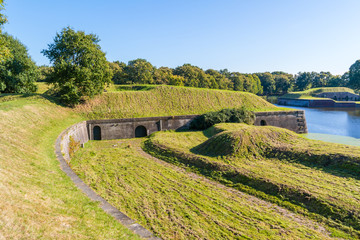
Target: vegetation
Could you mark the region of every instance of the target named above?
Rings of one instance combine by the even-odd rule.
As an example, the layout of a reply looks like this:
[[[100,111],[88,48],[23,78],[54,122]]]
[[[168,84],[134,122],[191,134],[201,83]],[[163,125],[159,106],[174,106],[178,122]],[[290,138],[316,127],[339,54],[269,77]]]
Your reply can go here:
[[[117,61],[111,64],[114,73],[113,80],[114,84],[162,84],[180,86],[184,86],[202,88],[221,89],[241,91],[250,92],[256,94],[262,94],[263,92],[260,80],[255,74],[243,74],[236,72],[231,73],[227,71],[217,71],[212,69],[204,70],[196,66],[189,64],[185,64],[174,69],[166,67],[160,67],[158,69],[149,62],[144,59],[137,59],[131,61],[127,64]]]
[[[220,90],[212,90],[192,88],[164,86],[143,87],[148,91],[130,91],[108,92],[98,96],[87,102],[76,107],[76,111],[82,113],[87,119],[122,118],[158,116],[186,115],[191,114],[202,114],[211,111],[218,111],[224,108],[238,108],[243,106],[252,111],[261,111],[272,110],[276,111],[289,109],[279,108],[258,97],[254,94],[248,93]]]
[[[96,35],[92,34],[87,35],[81,31],[76,32],[69,27],[63,29],[61,33],[58,33],[54,39],[54,43],[49,44],[47,50],[45,49],[42,51],[44,55],[48,57],[51,63],[53,63],[53,71],[51,71],[48,80],[53,86],[60,96],[61,101],[66,104],[72,106],[78,104],[83,97],[89,97],[91,98],[103,91],[106,84],[110,83],[112,76],[112,72],[105,57],[105,53],[102,52],[99,43],[99,39]]]
[[[316,95],[323,92],[345,92],[354,93],[354,90],[344,87],[328,87],[324,88],[314,88],[303,91],[295,92],[291,92],[286,94],[280,97],[283,98],[302,99],[312,99],[317,98]],[[318,98],[321,99],[325,99],[323,98]]]
[[[5,42],[6,47],[10,50],[10,55],[6,59],[1,62],[0,67],[0,93],[31,93],[36,91],[36,87],[35,83],[38,77],[38,73],[37,68],[35,64],[31,59],[28,54],[26,47],[18,40],[11,36],[7,34],[2,34],[2,38]]]
[[[240,123],[253,124],[255,120],[255,114],[244,107],[240,107],[242,108],[234,109],[223,109],[219,111],[215,112],[211,112],[203,114],[195,118],[190,124],[190,129],[203,130],[204,130],[216,124],[221,123]]]
[[[26,97],[22,95],[8,95],[0,96],[0,177],[1,181],[0,188],[0,238],[5,239],[137,239],[137,237],[101,209],[97,203],[87,198],[61,170],[54,152],[54,143],[60,132],[73,124],[83,120],[83,118],[74,113],[71,109],[60,107],[50,102],[41,96],[37,95]]]
[[[71,166],[84,181],[118,208],[158,235],[163,239],[309,239],[329,239],[333,237],[348,237],[342,231],[334,232],[329,228],[303,217],[251,196],[225,187],[150,157],[141,151],[140,146],[142,139],[127,139],[125,140],[101,141],[93,141],[88,143],[85,148],[79,150],[71,161]]]
[[[2,27],[7,21],[6,17],[2,12],[4,9],[4,0],[0,0],[0,63],[1,63],[5,60],[10,56],[10,51],[6,45],[6,41],[3,35],[2,34]]]
[[[360,189],[359,175],[360,171],[360,150],[356,147],[327,143],[306,139],[288,130],[272,127],[258,127],[241,124],[221,124],[202,132],[159,132],[154,134],[145,143],[145,149],[150,153],[162,159],[188,168],[225,184],[275,203],[318,220],[324,221],[328,224],[345,230],[357,238],[360,236],[360,195],[356,194]],[[338,225],[340,221],[342,226]]]
[[[353,88],[359,90],[360,90],[360,60],[357,60],[354,64],[350,66],[349,73],[349,85]]]

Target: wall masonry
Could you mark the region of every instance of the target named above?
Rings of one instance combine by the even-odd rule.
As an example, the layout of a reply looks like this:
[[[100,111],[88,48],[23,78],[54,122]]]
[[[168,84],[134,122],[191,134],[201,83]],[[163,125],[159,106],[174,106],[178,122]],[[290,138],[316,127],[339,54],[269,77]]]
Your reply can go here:
[[[94,127],[98,126],[101,130],[101,140],[110,139],[135,138],[135,129],[139,126],[144,126],[146,129],[146,135],[150,135],[154,132],[164,130],[175,130],[183,128],[188,128],[189,124],[197,115],[184,115],[182,116],[173,116],[159,117],[139,118],[119,119],[93,120],[87,121],[87,126],[89,135],[89,139],[94,140]],[[268,125],[280,127],[288,129],[298,133],[306,133],[307,129],[304,111],[277,111],[275,112],[255,112],[256,118],[255,125],[261,126],[262,125]]]

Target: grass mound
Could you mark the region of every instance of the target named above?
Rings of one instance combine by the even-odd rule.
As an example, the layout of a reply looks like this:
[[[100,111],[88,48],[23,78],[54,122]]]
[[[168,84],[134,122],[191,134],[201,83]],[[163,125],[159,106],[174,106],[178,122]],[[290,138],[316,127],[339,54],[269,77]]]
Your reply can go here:
[[[221,156],[234,156],[238,157],[257,156],[262,156],[269,150],[274,148],[281,149],[290,148],[291,144],[300,138],[295,133],[282,129],[274,127],[257,127],[244,124],[240,125],[235,125],[239,128],[233,131],[224,131],[217,134],[193,149],[196,152],[200,154],[214,157]],[[221,131],[220,126],[215,126],[213,131]]]
[[[276,107],[263,99],[255,95],[250,93],[230,91],[168,86],[154,86],[152,87],[147,87],[145,92],[144,90],[134,91],[133,88],[127,91],[120,91],[108,92],[98,96],[91,100],[77,107],[76,111],[80,113],[88,119],[101,119],[122,118],[141,117],[164,116],[196,114],[201,114],[213,111],[218,111],[224,108],[238,108],[243,106],[252,111],[270,111],[289,110]]]
[[[295,92],[290,92],[280,97],[282,98],[301,99],[325,99],[323,98],[317,98],[316,95],[323,92],[345,92],[354,93],[354,90],[349,88],[343,87],[324,87],[320,88],[314,88],[303,91]]]

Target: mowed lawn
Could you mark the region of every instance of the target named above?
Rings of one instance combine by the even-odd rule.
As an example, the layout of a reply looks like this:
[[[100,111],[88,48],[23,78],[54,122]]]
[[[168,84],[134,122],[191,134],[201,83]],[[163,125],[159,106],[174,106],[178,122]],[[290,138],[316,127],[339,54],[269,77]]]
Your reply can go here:
[[[159,236],[164,239],[327,239],[331,238],[331,233],[321,225],[302,216],[290,212],[275,205],[208,180],[185,170],[151,157],[142,151],[140,146],[144,139],[127,139],[125,140],[97,141],[88,142],[83,149],[79,150],[71,161],[71,166],[80,177],[98,193],[122,211]]]
[[[223,138],[217,143],[209,141],[209,132],[182,132],[166,131],[156,133],[150,137],[147,149],[151,151],[152,146],[159,146],[160,152],[155,149],[155,156],[174,162],[189,164],[197,171],[204,172],[209,176],[222,182],[231,182],[230,186],[240,183],[287,201],[297,204],[311,211],[331,218],[331,221],[340,222],[350,227],[349,232],[353,228],[359,230],[360,196],[360,181],[353,175],[337,171],[323,169],[319,166],[310,166],[308,162],[302,164],[299,160],[290,158],[286,159],[281,156],[281,146],[277,146],[280,159],[275,157],[269,158],[265,156],[253,155],[256,144],[253,139],[246,145],[239,147],[236,141],[245,141],[246,133],[242,136],[235,132],[234,143],[223,141],[232,141],[227,138]],[[347,155],[356,162],[356,154],[360,155],[360,149],[354,147],[327,143],[299,138],[299,145],[293,142],[294,151],[308,151],[310,155],[315,154],[341,153]],[[223,156],[206,156],[199,153],[199,145],[202,151],[208,146],[208,152],[215,152],[227,151],[230,145],[240,154],[240,150],[236,148],[244,147],[243,151],[248,151],[246,156],[235,155]],[[229,124],[231,130],[249,128],[242,124]],[[207,160],[209,165],[218,166],[218,169],[210,169],[204,164]],[[232,176],[235,170],[239,177]],[[257,154],[265,150],[259,148]],[[264,137],[262,141],[271,141]],[[310,146],[303,149],[305,143]],[[183,162],[182,158],[191,159]],[[181,158],[171,157],[172,154]],[[232,178],[226,178],[229,174]],[[260,127],[250,127],[260,129]],[[262,142],[256,146],[261,146]],[[265,186],[269,186],[267,190]]]
[[[101,209],[96,202],[90,201],[72,182],[60,169],[54,151],[55,140],[62,131],[71,125],[83,119],[70,110],[56,105],[38,95],[29,97],[10,95],[0,98],[0,239],[137,239],[137,237]]]

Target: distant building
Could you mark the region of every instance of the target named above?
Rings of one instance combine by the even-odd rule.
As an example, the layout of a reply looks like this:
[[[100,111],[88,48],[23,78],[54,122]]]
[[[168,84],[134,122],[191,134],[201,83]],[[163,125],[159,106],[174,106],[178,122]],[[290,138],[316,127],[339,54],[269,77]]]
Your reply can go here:
[[[360,95],[355,94],[347,92],[323,92],[321,93],[316,95],[316,97],[325,98],[330,98],[337,101],[360,101]]]

